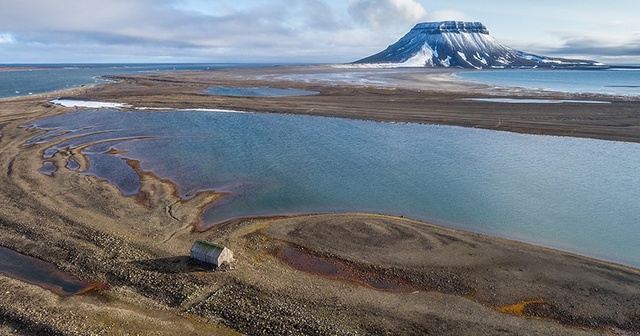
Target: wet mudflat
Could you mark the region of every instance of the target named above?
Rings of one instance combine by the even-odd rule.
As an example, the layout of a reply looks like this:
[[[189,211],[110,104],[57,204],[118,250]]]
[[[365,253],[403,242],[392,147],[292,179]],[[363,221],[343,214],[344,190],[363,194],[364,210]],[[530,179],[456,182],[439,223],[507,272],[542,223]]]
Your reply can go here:
[[[399,277],[389,276],[381,276],[375,272],[368,271],[353,265],[349,265],[341,261],[326,257],[317,256],[304,251],[299,248],[292,246],[283,246],[277,256],[279,257],[296,269],[313,274],[324,276],[330,278],[356,282],[379,290],[390,290],[409,291],[417,289],[408,284]]]

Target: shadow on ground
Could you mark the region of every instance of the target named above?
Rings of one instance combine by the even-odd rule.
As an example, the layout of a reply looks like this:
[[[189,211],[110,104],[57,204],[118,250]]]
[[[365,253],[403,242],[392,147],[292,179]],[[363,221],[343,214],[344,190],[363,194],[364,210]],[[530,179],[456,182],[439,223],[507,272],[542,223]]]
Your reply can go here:
[[[179,256],[175,257],[164,258],[135,261],[129,263],[144,270],[161,273],[172,274],[198,272],[207,271],[211,271],[215,270],[215,266],[211,264],[206,263],[195,260],[187,256]]]

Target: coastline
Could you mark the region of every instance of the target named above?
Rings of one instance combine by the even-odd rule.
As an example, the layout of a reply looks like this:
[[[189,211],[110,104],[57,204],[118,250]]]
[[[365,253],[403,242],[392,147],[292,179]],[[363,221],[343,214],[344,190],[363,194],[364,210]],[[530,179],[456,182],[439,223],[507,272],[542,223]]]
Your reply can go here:
[[[49,67],[26,66],[0,66],[0,72],[5,71],[22,71],[29,70],[27,71],[36,70],[49,69]]]
[[[62,95],[74,96],[78,95],[82,95],[91,90],[97,87],[107,83],[94,83],[90,84],[84,84],[74,87],[64,89],[41,93],[23,95],[19,96],[7,97],[0,97],[0,103],[18,101],[18,102],[27,101],[31,99],[48,99],[47,102],[56,98]]]
[[[33,133],[17,126],[34,118],[70,111],[47,101],[60,94],[91,100],[116,101],[144,107],[228,108],[272,112],[282,103],[287,113],[323,115],[335,107],[351,107],[342,117],[362,117],[362,109],[382,103],[392,107],[391,99],[412,101],[410,111],[418,112],[427,95],[432,102],[445,104],[468,94],[443,92],[421,93],[412,90],[278,82],[282,85],[323,88],[319,97],[255,99],[223,98],[199,94],[199,89],[213,82],[231,85],[260,85],[274,82],[224,77],[206,81],[194,77],[178,80],[183,73],[128,77],[125,82],[72,89],[59,93],[0,100],[0,179],[4,187],[0,194],[0,220],[4,229],[0,237],[0,245],[43,259],[85,280],[105,281],[112,289],[63,299],[38,287],[0,276],[0,289],[10,293],[0,307],[0,315],[7,325],[24,332],[35,330],[73,334],[93,333],[128,325],[132,331],[145,332],[146,324],[166,326],[165,334],[234,334],[233,330],[251,334],[285,333],[326,334],[379,333],[403,330],[407,334],[438,330],[443,334],[512,332],[530,334],[593,334],[640,331],[640,323],[634,303],[640,298],[640,270],[512,241],[440,227],[403,218],[368,214],[313,215],[231,220],[201,233],[194,229],[199,207],[211,200],[205,194],[182,203],[172,185],[148,173],[140,172],[144,195],[142,203],[121,195],[112,185],[62,169],[52,179],[38,172],[41,147],[20,148]],[[398,292],[372,289],[352,282],[296,271],[273,254],[282,244],[300,246],[306,253],[352,265],[354,269],[370,271],[370,278],[395,273],[416,291]],[[197,238],[224,244],[236,252],[237,264],[229,272],[209,272],[187,261],[189,246]],[[404,115],[397,111],[388,116],[380,113],[374,117],[388,121],[421,120],[420,116]],[[505,106],[489,102],[488,107],[508,112]],[[346,104],[359,94],[369,98]],[[524,302],[522,310],[505,309]]]

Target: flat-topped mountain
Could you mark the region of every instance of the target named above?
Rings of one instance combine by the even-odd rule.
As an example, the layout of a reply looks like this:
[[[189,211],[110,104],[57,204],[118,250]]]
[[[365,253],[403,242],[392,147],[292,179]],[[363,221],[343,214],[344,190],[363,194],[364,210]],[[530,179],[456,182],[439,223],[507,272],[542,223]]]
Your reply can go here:
[[[354,62],[358,64],[384,64],[390,66],[440,67],[483,68],[593,68],[606,67],[601,63],[594,61],[545,57],[523,52],[502,44],[489,34],[487,27],[479,22],[443,21],[419,23],[399,40],[381,52]]]

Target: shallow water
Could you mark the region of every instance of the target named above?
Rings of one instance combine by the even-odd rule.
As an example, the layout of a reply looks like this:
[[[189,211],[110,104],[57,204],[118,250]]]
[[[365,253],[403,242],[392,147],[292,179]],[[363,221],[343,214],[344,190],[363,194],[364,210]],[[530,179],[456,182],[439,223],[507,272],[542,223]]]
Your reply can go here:
[[[181,197],[186,198],[200,190],[214,190],[228,193],[206,211],[202,220],[208,225],[239,216],[358,211],[399,215],[464,229],[534,243],[640,267],[640,173],[640,144],[561,137],[539,136],[456,127],[374,122],[290,115],[188,111],[156,112],[126,112],[105,109],[83,111],[37,120],[33,126],[51,131],[34,138],[26,144],[47,143],[45,154],[91,144],[83,151],[91,165],[87,172],[108,180],[119,187],[126,196],[137,193],[140,185],[136,174],[123,158],[140,160],[141,168],[177,183]]]
[[[0,273],[4,275],[46,288],[58,294],[65,295],[77,293],[87,288],[88,284],[81,281],[72,275],[64,272],[60,270],[53,265],[39,259],[24,255],[0,246]]]

